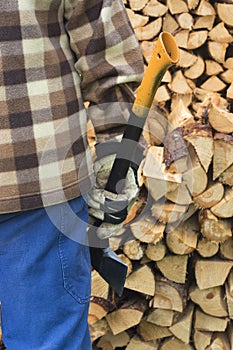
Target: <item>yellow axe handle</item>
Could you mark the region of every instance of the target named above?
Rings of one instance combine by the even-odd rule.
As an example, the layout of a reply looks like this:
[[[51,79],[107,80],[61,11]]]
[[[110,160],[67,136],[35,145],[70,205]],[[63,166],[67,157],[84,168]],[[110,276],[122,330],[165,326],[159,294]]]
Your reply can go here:
[[[156,44],[151,58],[145,72],[143,79],[137,92],[136,98],[133,105],[132,110],[136,116],[141,117],[146,117],[153,101],[156,92],[164,75],[169,67],[174,64],[178,62],[179,56],[179,52],[178,47],[174,38],[170,33],[166,32],[162,32],[159,36],[158,40]]]

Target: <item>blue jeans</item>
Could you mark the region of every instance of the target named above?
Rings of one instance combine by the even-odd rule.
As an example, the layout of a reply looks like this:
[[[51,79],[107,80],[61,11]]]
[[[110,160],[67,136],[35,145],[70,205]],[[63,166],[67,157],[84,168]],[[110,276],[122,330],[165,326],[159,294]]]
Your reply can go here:
[[[67,203],[29,211],[0,215],[0,297],[2,309],[2,324],[3,340],[8,350],[88,350],[92,349],[87,320],[90,295],[91,273],[91,268],[88,244],[86,246],[86,226],[88,214],[86,201],[82,196]]]

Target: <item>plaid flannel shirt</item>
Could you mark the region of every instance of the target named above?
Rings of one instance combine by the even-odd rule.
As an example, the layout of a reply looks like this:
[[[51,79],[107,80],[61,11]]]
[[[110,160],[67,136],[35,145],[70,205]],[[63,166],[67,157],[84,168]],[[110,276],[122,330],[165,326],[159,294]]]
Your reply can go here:
[[[127,114],[125,103],[133,101],[132,87],[141,80],[143,72],[143,63],[137,40],[130,25],[123,5],[120,0],[12,0],[0,2],[0,213],[27,210],[57,203],[72,199],[87,191],[90,187],[90,176],[92,172],[92,162],[86,134],[88,114],[92,120],[99,140],[104,140],[111,135],[115,136],[121,130],[120,126]],[[89,101],[90,105],[87,112],[84,106],[84,101]]]

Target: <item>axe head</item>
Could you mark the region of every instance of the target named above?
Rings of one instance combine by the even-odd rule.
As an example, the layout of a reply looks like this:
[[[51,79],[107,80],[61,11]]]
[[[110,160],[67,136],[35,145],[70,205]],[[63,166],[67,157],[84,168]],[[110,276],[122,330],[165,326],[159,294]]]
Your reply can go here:
[[[118,257],[116,253],[112,251],[110,247],[102,248],[90,247],[91,259],[93,268],[98,272],[101,276],[113,289],[120,297],[123,293],[124,287],[127,271],[127,265]]]

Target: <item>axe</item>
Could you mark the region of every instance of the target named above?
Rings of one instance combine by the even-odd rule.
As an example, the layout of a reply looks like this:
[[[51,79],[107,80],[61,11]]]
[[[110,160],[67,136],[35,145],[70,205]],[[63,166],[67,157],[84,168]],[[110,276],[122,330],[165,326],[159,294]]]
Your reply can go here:
[[[117,189],[121,180],[124,180],[136,152],[136,146],[141,134],[156,92],[164,75],[170,66],[178,62],[179,57],[179,53],[177,45],[172,35],[167,32],[161,32],[155,46],[152,56],[148,65],[141,83],[138,89],[134,103],[130,112],[130,116],[120,143],[117,149],[116,155],[105,189],[108,191],[115,193],[119,192],[119,188]],[[92,266],[120,297],[123,293],[127,270],[127,266],[109,246],[109,240],[98,238],[96,231],[103,221],[97,219],[94,224],[89,228],[88,232],[91,260]]]

